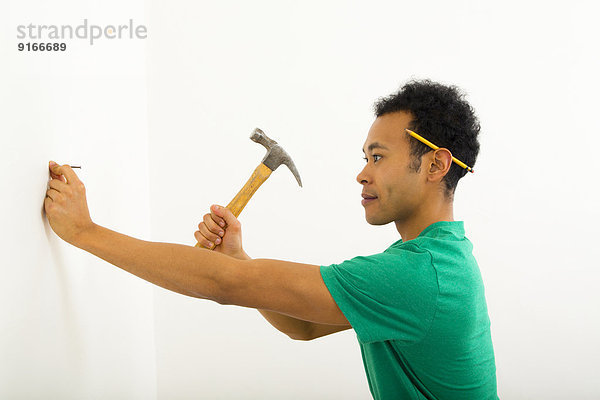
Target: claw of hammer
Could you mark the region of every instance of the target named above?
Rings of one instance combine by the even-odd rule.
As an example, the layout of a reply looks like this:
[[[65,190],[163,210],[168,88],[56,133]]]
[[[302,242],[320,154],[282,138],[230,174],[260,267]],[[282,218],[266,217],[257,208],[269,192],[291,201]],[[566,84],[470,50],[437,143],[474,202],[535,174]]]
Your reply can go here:
[[[267,153],[260,164],[255,170],[244,186],[227,206],[226,208],[230,209],[237,218],[250,199],[257,190],[268,178],[272,172],[278,168],[281,164],[285,164],[290,170],[296,179],[301,188],[302,184],[299,174],[293,161],[287,152],[275,141],[271,139],[259,128],[255,128],[250,137],[251,140],[262,145],[267,149]],[[202,247],[198,242],[195,247]]]

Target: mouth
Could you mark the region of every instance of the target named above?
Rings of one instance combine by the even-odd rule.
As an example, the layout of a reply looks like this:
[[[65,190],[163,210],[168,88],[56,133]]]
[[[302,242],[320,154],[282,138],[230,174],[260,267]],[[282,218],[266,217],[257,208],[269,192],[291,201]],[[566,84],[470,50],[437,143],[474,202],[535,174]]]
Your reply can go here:
[[[378,197],[377,196],[366,193],[362,193],[363,200],[361,202],[363,206],[367,206],[366,205],[371,203],[376,200],[377,200]]]

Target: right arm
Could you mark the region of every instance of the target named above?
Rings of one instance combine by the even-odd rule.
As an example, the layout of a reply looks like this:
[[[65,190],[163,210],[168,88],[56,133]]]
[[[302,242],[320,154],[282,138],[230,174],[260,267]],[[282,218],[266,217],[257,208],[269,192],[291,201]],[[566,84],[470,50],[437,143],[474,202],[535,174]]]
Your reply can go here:
[[[299,319],[280,313],[266,310],[258,309],[262,316],[274,327],[287,335],[292,339],[297,340],[311,340],[343,330],[350,329],[351,325],[332,325],[316,323]],[[244,251],[242,258],[247,260],[251,259]]]
[[[226,208],[212,206],[210,214],[206,214],[202,223],[198,224],[199,230],[195,232],[195,237],[202,246],[210,249],[216,244],[215,251],[219,251],[234,257],[247,260],[251,259],[244,251],[241,244],[241,225],[235,216]],[[344,325],[332,325],[316,323],[299,319],[273,311],[258,309],[262,316],[274,327],[294,340],[310,340],[351,328],[350,324]]]
[[[337,332],[350,329],[351,325],[332,325],[316,323],[310,321],[306,321],[275,312],[260,309],[258,310],[267,321],[278,330],[284,333],[294,340],[311,340]]]

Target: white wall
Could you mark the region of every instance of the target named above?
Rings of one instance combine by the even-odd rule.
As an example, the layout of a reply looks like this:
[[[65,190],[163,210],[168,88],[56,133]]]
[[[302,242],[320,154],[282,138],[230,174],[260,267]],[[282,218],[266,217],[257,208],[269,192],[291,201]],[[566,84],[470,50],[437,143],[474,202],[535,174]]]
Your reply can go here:
[[[399,237],[393,226],[371,227],[365,221],[355,177],[363,164],[361,148],[373,118],[371,107],[376,98],[391,93],[410,77],[429,78],[463,88],[482,121],[481,152],[474,173],[460,182],[455,201],[455,219],[464,220],[485,282],[497,361],[499,394],[504,399],[600,397],[596,366],[599,359],[597,305],[598,263],[594,256],[598,218],[594,168],[599,123],[596,114],[599,60],[595,48],[599,34],[591,2],[570,2],[568,7],[555,2],[284,2],[280,1],[226,2],[148,1],[149,37],[149,88],[152,220],[156,239],[193,245],[196,226],[212,203],[227,204],[263,157],[264,149],[247,139],[257,125],[283,145],[294,159],[305,184],[300,190],[288,170],[277,170],[256,194],[241,215],[246,250],[251,256],[320,264],[338,262],[354,256],[380,252]],[[348,331],[306,343],[294,342],[269,326],[255,310],[214,304],[157,289],[158,398],[369,398],[369,392],[354,332]]]
[[[95,222],[134,236],[150,238],[148,191],[148,149],[144,43],[120,42],[89,45],[84,41],[71,40],[65,53],[22,53],[17,51],[16,26],[22,24],[81,24],[84,18],[108,23],[143,17],[143,2],[131,2],[127,7],[117,2],[77,2],[14,1],[2,3],[0,13],[2,20],[2,69],[0,75],[0,158],[5,168],[0,198],[0,238],[2,278],[0,284],[0,399],[156,399],[156,369],[152,285],[64,242],[50,228],[42,207],[48,183],[48,160],[83,166],[79,175],[86,185],[90,211]]]
[[[42,210],[49,160],[80,165],[94,222],[138,238],[194,245],[193,232],[212,203],[228,204],[264,156],[264,149],[247,138],[258,126],[290,152],[305,183],[301,189],[283,166],[258,191],[241,215],[245,249],[251,256],[323,264],[382,251],[399,237],[393,226],[374,227],[365,223],[356,176],[363,164],[361,148],[373,118],[371,107],[376,98],[389,94],[411,77],[432,79],[464,88],[482,123],[481,150],[475,171],[460,182],[455,199],[455,219],[463,220],[484,277],[497,363],[499,395],[504,399],[592,399],[600,396],[596,367],[600,359],[597,285],[600,275],[594,249],[598,216],[594,168],[600,123],[596,117],[599,61],[596,50],[599,34],[592,2],[574,1],[567,7],[555,2],[302,2],[280,1],[229,2],[139,1],[25,1],[2,3],[0,10],[2,60],[0,67],[0,159],[6,168],[0,199],[3,278],[0,282],[0,397],[191,399],[274,398],[364,399],[370,396],[354,331],[346,331],[310,342],[294,342],[270,326],[256,310],[217,304],[176,294],[152,285],[59,240],[49,227]],[[134,19],[148,26],[148,40],[87,44],[76,42],[66,54],[24,54],[16,52],[15,26],[30,23],[78,23],[85,17],[104,25]]]

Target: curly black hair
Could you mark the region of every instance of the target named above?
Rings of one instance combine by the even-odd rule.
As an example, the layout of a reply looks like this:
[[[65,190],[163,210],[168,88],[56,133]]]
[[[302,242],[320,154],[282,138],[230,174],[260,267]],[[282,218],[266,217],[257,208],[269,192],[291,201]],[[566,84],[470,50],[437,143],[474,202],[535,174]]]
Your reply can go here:
[[[480,125],[474,110],[464,98],[465,94],[456,86],[446,86],[428,79],[420,80],[411,79],[407,82],[395,93],[377,100],[374,105],[374,111],[377,117],[390,113],[401,111],[410,112],[413,118],[408,128],[412,130],[438,146],[446,148],[458,159],[473,168],[480,148],[478,137]],[[445,185],[445,195],[452,200],[459,179],[466,175],[467,170],[453,162],[443,181]],[[410,152],[412,159],[410,167],[417,173],[420,169],[422,155],[434,150],[412,137],[410,141]]]

